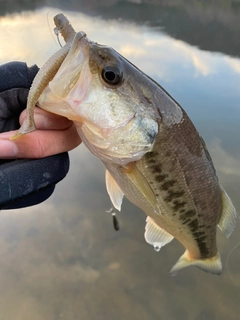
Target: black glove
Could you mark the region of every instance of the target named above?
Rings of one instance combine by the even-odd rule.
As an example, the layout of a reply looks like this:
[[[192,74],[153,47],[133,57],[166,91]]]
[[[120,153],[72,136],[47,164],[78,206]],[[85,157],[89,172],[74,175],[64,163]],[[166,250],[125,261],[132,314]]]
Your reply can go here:
[[[6,160],[0,159],[0,184],[1,188],[0,195],[0,209],[14,209],[34,205],[46,200],[50,196],[54,190],[55,184],[65,177],[69,168],[69,161],[68,152],[40,159],[28,159]],[[13,62],[0,66],[0,132],[4,132],[20,128],[19,121],[19,117],[21,113],[26,107],[27,98],[30,86],[38,70],[36,65],[28,68],[26,64],[21,62]]]

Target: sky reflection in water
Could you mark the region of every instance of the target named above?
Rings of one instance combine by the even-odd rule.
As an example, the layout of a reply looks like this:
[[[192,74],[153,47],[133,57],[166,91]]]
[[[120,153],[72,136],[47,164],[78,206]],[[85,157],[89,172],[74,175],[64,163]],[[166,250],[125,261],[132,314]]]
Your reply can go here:
[[[143,239],[146,215],[125,200],[121,214],[118,215],[121,227],[119,232],[113,231],[111,216],[105,212],[111,205],[105,190],[103,165],[82,146],[71,152],[71,169],[66,179],[57,185],[54,195],[47,202],[35,207],[12,211],[2,211],[0,217],[0,312],[2,319],[69,319],[140,319],[219,319],[236,319],[239,313],[240,279],[239,267],[240,261],[240,245],[229,258],[230,280],[226,267],[227,255],[239,241],[239,225],[228,241],[219,233],[218,245],[225,268],[223,275],[216,277],[194,268],[185,269],[175,277],[169,276],[168,272],[183,252],[181,245],[174,241],[157,253]],[[220,53],[212,53],[200,50],[180,40],[176,40],[161,32],[152,30],[148,27],[114,20],[109,21],[89,17],[80,13],[64,12],[76,30],[84,30],[90,39],[111,46],[161,84],[185,109],[206,141],[222,183],[240,212],[240,161],[239,140],[240,106],[240,60]],[[57,42],[53,40],[53,25],[52,18],[59,10],[46,8],[35,12],[8,15],[0,19],[1,33],[0,63],[16,60],[25,61],[30,65],[35,63],[41,66],[58,48]]]

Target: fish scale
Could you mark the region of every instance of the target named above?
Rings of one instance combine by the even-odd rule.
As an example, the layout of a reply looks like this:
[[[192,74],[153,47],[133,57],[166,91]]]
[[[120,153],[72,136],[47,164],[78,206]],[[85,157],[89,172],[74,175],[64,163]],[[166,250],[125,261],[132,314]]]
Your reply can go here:
[[[187,248],[189,241],[185,242],[178,234],[183,228],[194,238],[196,238],[196,247],[193,252],[200,252],[201,258],[208,258],[208,256],[216,255],[216,246],[214,242],[216,238],[208,235],[215,235],[216,224],[212,224],[212,221],[208,221],[210,222],[211,231],[205,221],[204,226],[201,227],[201,217],[197,216],[197,209],[193,199],[189,197],[189,193],[186,195],[182,181],[182,177],[180,175],[180,179],[177,179],[178,174],[178,170],[173,171],[168,169],[168,158],[165,157],[166,165],[162,165],[164,160],[161,157],[161,173],[159,174],[159,168],[156,170],[156,164],[151,165],[152,158],[146,154],[146,159],[143,158],[143,166],[147,169],[141,170],[146,177],[148,177],[150,171],[157,171],[157,174],[150,183],[153,190],[160,205],[160,210],[162,219],[161,224],[162,227],[173,235]],[[153,150],[161,148],[161,153],[164,144],[160,142],[158,146],[157,142]],[[174,227],[173,231],[171,226],[166,228],[165,223],[169,224],[168,219]],[[195,237],[196,230],[199,230],[196,232],[202,232],[201,237]],[[157,160],[158,154],[157,152],[153,153],[153,157]],[[162,172],[171,172],[171,176],[166,174]],[[205,243],[206,237],[209,243]],[[215,210],[216,208],[210,208],[210,210]],[[221,212],[217,207],[220,216]],[[176,224],[179,224],[178,228],[176,228]],[[162,192],[159,194],[159,189]],[[164,223],[164,218],[167,221]]]

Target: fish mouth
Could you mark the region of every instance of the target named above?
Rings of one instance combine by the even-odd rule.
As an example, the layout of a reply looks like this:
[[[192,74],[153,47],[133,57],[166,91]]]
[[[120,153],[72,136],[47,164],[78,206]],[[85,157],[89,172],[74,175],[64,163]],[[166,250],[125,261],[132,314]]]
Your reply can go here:
[[[71,51],[77,50],[79,47],[83,54],[84,55],[88,55],[89,53],[90,45],[91,41],[87,38],[87,34],[83,31],[81,31],[76,34],[73,40],[73,42],[70,50],[69,55],[71,55]]]
[[[39,98],[38,103],[40,107],[56,114],[62,115],[72,120],[81,122],[82,119],[78,112],[78,106],[84,99],[87,94],[91,84],[92,78],[88,66],[89,58],[90,44],[85,32],[77,32],[75,35],[68,53],[55,75],[44,90]]]
[[[90,44],[85,32],[78,32],[75,36],[72,43],[71,47],[67,55],[52,81],[50,81],[49,86],[50,90],[55,96],[59,98],[64,99],[69,95],[71,91],[76,85],[79,79],[81,73],[85,66],[88,62],[89,56]]]

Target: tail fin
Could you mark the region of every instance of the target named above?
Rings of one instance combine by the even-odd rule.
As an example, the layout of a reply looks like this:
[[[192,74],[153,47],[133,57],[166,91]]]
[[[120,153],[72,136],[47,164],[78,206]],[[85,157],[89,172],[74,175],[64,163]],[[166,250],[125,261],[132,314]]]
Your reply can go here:
[[[215,254],[217,255],[211,258],[195,260],[190,258],[188,251],[186,250],[185,252],[179,259],[170,272],[173,276],[177,274],[179,270],[183,269],[183,268],[191,266],[195,266],[204,271],[210,273],[218,275],[222,273],[222,265],[219,253]]]

